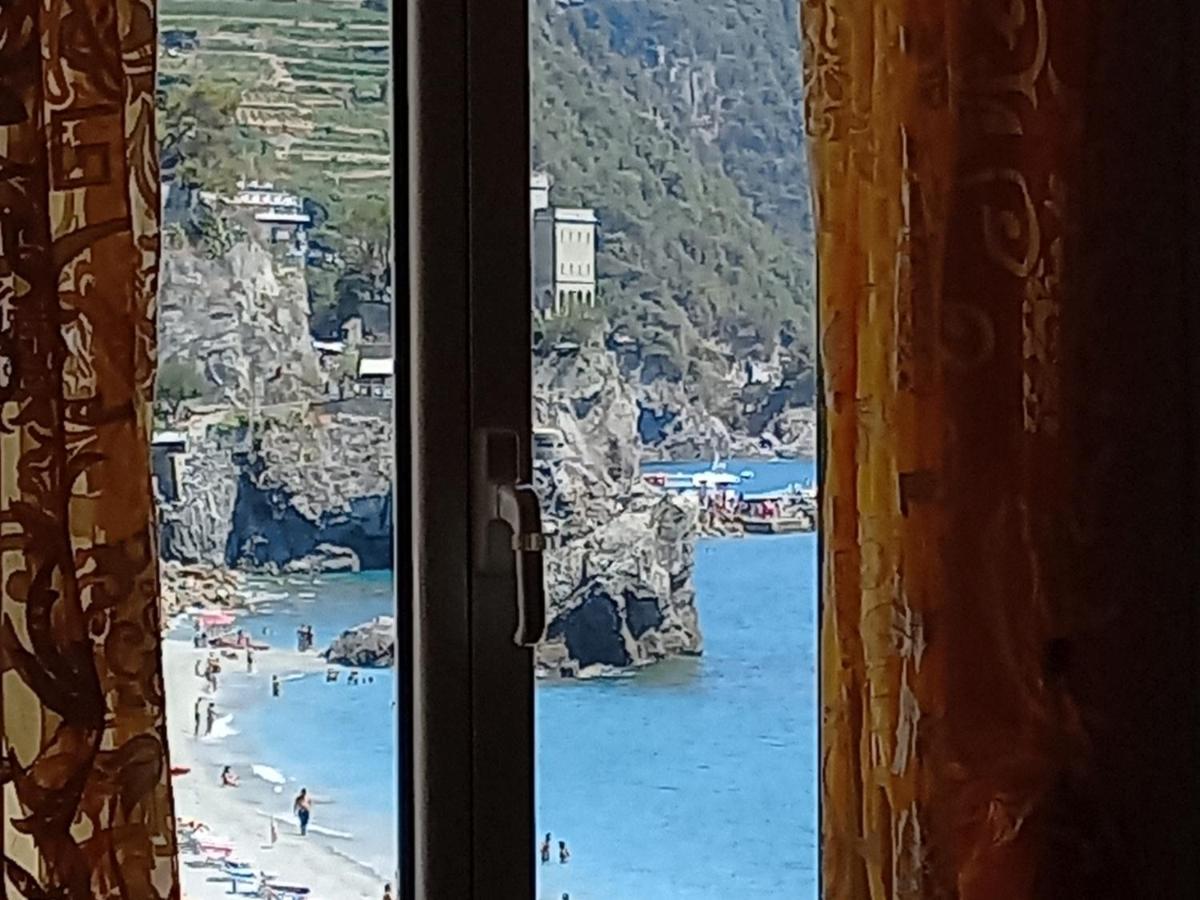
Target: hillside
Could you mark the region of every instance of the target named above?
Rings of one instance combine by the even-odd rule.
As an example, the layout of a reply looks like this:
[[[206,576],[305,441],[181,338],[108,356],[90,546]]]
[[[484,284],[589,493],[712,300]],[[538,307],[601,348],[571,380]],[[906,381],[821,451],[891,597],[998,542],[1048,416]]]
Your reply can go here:
[[[556,204],[596,206],[602,223],[598,268],[610,325],[663,352],[683,371],[696,356],[770,356],[780,342],[804,369],[811,366],[813,280],[811,226],[801,108],[799,39],[791,5],[761,0],[729,2],[717,10],[698,0],[591,0],[565,8],[554,0],[535,0],[531,25],[534,161],[552,175]]]
[[[539,323],[540,353],[566,335],[601,348],[621,345],[620,370],[636,380],[647,434],[662,435],[665,422],[674,421],[678,439],[700,419],[720,419],[704,446],[770,432],[777,417],[812,402],[812,240],[801,104],[799,39],[792,4],[763,0],[727,0],[721,5],[687,0],[532,0],[530,8],[533,164],[551,174],[555,204],[596,207],[601,223],[598,252],[600,315]],[[306,276],[315,327],[326,333],[363,298],[379,297],[391,275],[386,262],[390,100],[389,17],[385,0],[162,0],[164,167],[215,189],[241,175],[270,180],[317,201],[318,240],[335,250],[336,264],[310,266]],[[670,453],[677,438],[656,438],[655,452]]]
[[[159,81],[164,108],[195,90],[232,96],[220,112],[227,121],[222,156],[216,168],[271,181],[317,201],[330,215],[329,229],[350,229],[365,201],[385,212],[391,201],[391,34],[386,0],[160,0],[159,11],[160,36]],[[162,134],[164,156],[170,155],[173,135]],[[206,123],[215,132],[217,123]]]

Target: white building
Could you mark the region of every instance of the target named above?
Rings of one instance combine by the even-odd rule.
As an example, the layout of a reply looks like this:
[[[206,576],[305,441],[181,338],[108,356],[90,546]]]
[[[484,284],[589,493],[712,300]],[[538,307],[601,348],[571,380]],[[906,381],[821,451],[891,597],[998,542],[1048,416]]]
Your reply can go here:
[[[241,181],[236,195],[226,201],[228,205],[252,212],[254,219],[263,229],[271,243],[290,244],[294,253],[302,255],[306,250],[308,229],[312,223],[311,216],[304,211],[302,200],[298,196],[276,189],[271,182]]]
[[[593,209],[550,206],[549,198],[550,186],[548,176],[535,172],[531,179],[530,195],[531,199],[534,307],[548,315],[560,315],[579,308],[596,306],[596,255],[595,250],[598,219]]]

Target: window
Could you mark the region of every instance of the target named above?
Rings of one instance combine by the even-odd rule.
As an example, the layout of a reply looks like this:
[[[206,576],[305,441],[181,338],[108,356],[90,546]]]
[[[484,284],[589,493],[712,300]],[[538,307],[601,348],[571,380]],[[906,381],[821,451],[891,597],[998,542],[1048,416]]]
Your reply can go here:
[[[621,235],[595,260],[596,228],[571,223],[572,277],[596,282],[572,288],[564,341],[533,343],[534,427],[567,427],[564,453],[535,461],[545,526],[557,536],[547,555],[548,633],[535,651],[537,897],[815,898],[817,816],[816,558],[811,333],[813,242],[806,196],[765,205],[754,198],[780,195],[780,183],[805,184],[799,43],[795,6],[751,0],[715,12],[710,4],[661,0],[573,5],[537,0],[529,5],[533,169],[550,174],[550,206],[604,210],[598,230]],[[765,391],[743,378],[747,365],[769,372]],[[800,391],[787,387],[780,360],[806,384]],[[694,366],[694,346],[708,347],[705,366]],[[682,174],[675,184],[661,176],[664,167]],[[602,284],[607,303],[594,303]]]
[[[467,97],[461,146],[432,138],[418,154],[422,184],[415,252],[437,247],[447,259],[421,271],[415,285],[418,320],[439,339],[422,348],[442,363],[426,376],[439,394],[420,414],[441,428],[417,436],[419,482],[440,485],[416,510],[447,524],[471,497],[523,482],[537,484],[547,549],[544,605],[538,605],[525,566],[520,534],[532,525],[515,501],[506,524],[475,525],[419,550],[426,634],[463,634],[450,652],[416,660],[438,709],[470,709],[472,731],[455,719],[426,722],[443,739],[418,776],[443,798],[468,779],[476,788],[459,821],[487,823],[471,832],[471,868],[481,878],[502,871],[512,892],[488,883],[493,896],[728,897],[731,883],[748,896],[812,897],[816,886],[816,782],[815,563],[811,346],[811,236],[806,193],[768,206],[753,197],[781,197],[770,179],[804,183],[798,40],[794,11],[756,0],[719,16],[697,3],[567,4],[536,0],[519,28],[492,4],[473,5],[465,27],[472,52],[456,81],[440,57],[424,59],[438,101]],[[552,317],[531,316],[510,240],[501,247],[490,236],[529,215],[530,172],[547,174],[550,210],[598,210],[599,228],[573,221],[557,224],[557,271],[576,281],[558,288]],[[504,435],[533,428],[561,430],[563,447],[533,459],[529,441],[515,450]],[[787,390],[736,389],[748,361],[769,371],[783,357]],[[430,854],[442,896],[469,896],[463,873]],[[771,34],[765,54],[731,53],[697,59],[697,47],[761,44]],[[527,42],[533,92],[489,73],[524,69]],[[493,161],[520,159],[526,145],[525,120],[532,134],[527,171],[511,172]],[[722,118],[741,96],[763,120]],[[701,345],[712,357],[702,376],[688,354]],[[447,297],[469,296],[468,327]],[[615,836],[637,834],[637,863]],[[467,195],[470,212],[431,199]],[[427,47],[443,26],[422,18]],[[664,118],[658,123],[644,114],[647,97]],[[453,844],[464,834],[448,825],[440,838]],[[469,380],[456,374],[462,358],[472,360]],[[750,857],[740,843],[750,834],[759,846]],[[462,225],[488,222],[486,234]]]
[[[158,59],[164,240],[159,295],[159,376],[155,412],[156,440],[170,450],[159,469],[158,509],[164,605],[171,624],[163,646],[183,896],[202,898],[222,892],[290,897],[287,883],[339,900],[403,895],[412,856],[399,848],[410,843],[407,735],[407,589],[407,558],[393,560],[392,544],[408,519],[408,490],[394,492],[393,468],[407,465],[391,399],[394,364],[407,371],[405,323],[408,319],[407,265],[393,265],[393,238],[403,248],[405,215],[393,214],[391,170],[405,171],[404,116],[393,122],[394,76],[405,71],[405,41],[394,47],[389,4],[307,0],[289,9],[247,0],[162,0],[158,7],[161,44],[187,34],[186,47]]]

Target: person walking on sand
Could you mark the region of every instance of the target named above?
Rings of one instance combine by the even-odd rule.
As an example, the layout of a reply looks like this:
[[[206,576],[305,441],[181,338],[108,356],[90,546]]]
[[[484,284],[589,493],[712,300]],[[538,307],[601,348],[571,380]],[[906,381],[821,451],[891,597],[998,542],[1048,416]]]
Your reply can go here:
[[[198,738],[200,735],[202,716],[202,706],[204,702],[204,697],[199,697],[196,701],[194,709],[194,735]]]
[[[278,675],[272,675],[271,686],[271,693],[273,697],[280,697],[280,683]]]
[[[247,671],[249,674],[253,674],[254,668],[254,655],[253,648],[248,646],[246,651]]]
[[[543,865],[550,861],[551,851],[551,833],[546,833],[544,840],[540,848],[540,860]]]
[[[206,725],[205,736],[209,736],[211,734],[213,726],[215,722],[216,715],[214,703],[210,702],[207,708]]]
[[[301,836],[306,836],[308,824],[311,813],[311,798],[308,796],[306,788],[301,789],[294,802],[294,813],[297,817],[299,824]]]
[[[560,840],[558,843],[559,851],[559,858],[560,864],[566,864],[570,858],[570,852],[565,841]]]

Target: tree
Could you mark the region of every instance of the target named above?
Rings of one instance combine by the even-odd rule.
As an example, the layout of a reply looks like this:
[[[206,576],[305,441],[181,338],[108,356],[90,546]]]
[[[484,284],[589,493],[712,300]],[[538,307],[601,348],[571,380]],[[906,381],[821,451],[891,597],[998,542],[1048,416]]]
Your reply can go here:
[[[156,411],[168,419],[173,415],[183,401],[205,397],[212,388],[196,363],[176,358],[163,361],[159,366],[155,386],[155,399]]]
[[[160,92],[158,123],[160,150],[165,170],[182,186],[225,194],[234,192],[244,169],[242,161],[242,141],[236,119],[241,93],[236,85],[205,79],[188,82],[177,81]]]

